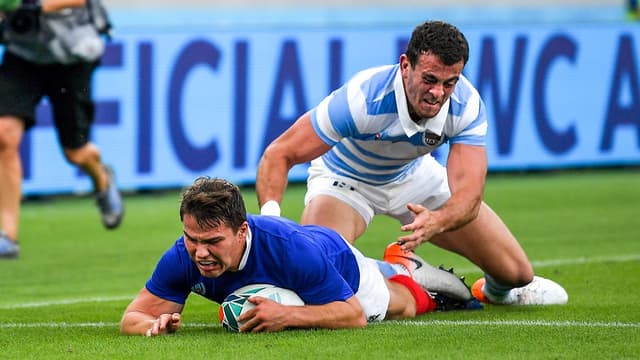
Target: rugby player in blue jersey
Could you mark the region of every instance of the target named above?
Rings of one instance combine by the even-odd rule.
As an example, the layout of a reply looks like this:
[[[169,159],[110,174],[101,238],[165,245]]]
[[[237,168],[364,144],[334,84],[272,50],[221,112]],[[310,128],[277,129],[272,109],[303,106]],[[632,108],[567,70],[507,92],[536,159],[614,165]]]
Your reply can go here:
[[[180,217],[183,224],[183,234],[160,259],[150,279],[125,311],[121,321],[121,333],[154,336],[175,332],[181,327],[181,314],[188,296],[193,292],[221,304],[226,296],[245,285],[263,283],[293,290],[304,302],[305,306],[286,306],[265,298],[255,297],[248,300],[258,305],[238,319],[246,322],[239,331],[269,332],[292,328],[350,328],[363,327],[369,322],[413,317],[434,310],[464,309],[474,305],[470,292],[464,283],[450,272],[432,267],[416,256],[411,261],[420,263],[419,268],[410,270],[403,266],[366,258],[334,230],[316,225],[303,226],[281,217],[248,215],[239,188],[225,180],[200,177],[184,191],[180,209]]]
[[[287,130],[267,147],[259,163],[256,186],[262,214],[280,215],[279,205],[287,185],[288,171],[296,164],[311,162],[301,223],[322,225],[336,230],[352,244],[364,233],[374,215],[388,215],[400,221],[400,230],[406,232],[390,250],[395,253],[410,252],[423,243],[428,242],[466,257],[484,271],[485,276],[474,283],[472,292],[479,300],[496,304],[527,305],[565,304],[569,297],[558,283],[535,275],[532,266],[518,241],[499,217],[483,200],[487,163],[485,144],[487,121],[484,104],[478,92],[462,73],[469,56],[468,41],[454,25],[439,21],[429,21],[415,27],[405,52],[397,64],[370,68],[360,72],[302,116]],[[446,166],[439,164],[430,153],[446,142],[450,145]]]

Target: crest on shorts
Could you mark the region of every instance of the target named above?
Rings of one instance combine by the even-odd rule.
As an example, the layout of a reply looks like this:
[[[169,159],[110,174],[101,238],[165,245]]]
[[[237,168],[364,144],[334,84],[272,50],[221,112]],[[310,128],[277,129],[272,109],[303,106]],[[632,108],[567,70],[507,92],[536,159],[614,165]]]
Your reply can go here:
[[[442,138],[442,136],[434,133],[432,132],[426,131],[423,136],[423,140],[424,144],[429,146],[433,146],[438,144]]]

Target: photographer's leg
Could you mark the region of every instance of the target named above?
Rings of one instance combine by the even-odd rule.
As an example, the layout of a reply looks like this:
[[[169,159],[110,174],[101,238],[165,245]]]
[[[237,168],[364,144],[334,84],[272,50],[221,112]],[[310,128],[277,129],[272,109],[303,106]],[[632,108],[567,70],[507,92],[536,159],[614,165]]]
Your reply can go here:
[[[93,143],[89,142],[79,148],[74,149],[70,148],[64,148],[63,151],[68,162],[78,167],[91,178],[92,184],[95,192],[100,192],[106,190],[108,183],[108,178],[100,158],[100,153],[97,147]]]
[[[22,167],[21,160],[19,154],[19,146],[24,133],[24,126],[21,120],[12,116],[0,116],[0,227],[8,237],[14,240],[18,237],[20,203],[21,199]]]

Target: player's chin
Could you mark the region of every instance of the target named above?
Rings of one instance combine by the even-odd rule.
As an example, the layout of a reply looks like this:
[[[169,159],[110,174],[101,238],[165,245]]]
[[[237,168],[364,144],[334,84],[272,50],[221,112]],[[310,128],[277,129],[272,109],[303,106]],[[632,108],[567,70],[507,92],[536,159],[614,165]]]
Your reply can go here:
[[[202,276],[209,278],[216,278],[220,276],[223,272],[222,270],[210,271],[204,271],[201,269],[200,268],[200,272]]]
[[[424,119],[425,118],[431,118],[437,115],[440,111],[442,107],[440,103],[433,104],[425,103],[424,102],[424,106],[422,106],[419,116]]]

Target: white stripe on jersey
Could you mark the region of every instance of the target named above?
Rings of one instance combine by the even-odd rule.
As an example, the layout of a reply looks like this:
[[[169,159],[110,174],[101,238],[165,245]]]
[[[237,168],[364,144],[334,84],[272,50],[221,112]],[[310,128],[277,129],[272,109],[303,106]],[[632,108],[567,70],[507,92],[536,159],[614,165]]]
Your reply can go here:
[[[487,122],[484,105],[477,91],[462,74],[452,95],[436,117],[415,123],[409,119],[399,64],[367,69],[357,74],[344,85],[327,96],[311,113],[312,124],[318,136],[333,148],[321,157],[333,172],[371,184],[386,184],[402,177],[412,168],[423,155],[430,153],[445,142],[484,146],[487,127]]]

